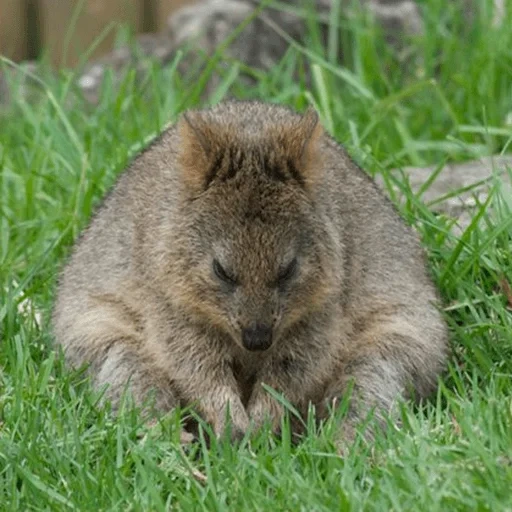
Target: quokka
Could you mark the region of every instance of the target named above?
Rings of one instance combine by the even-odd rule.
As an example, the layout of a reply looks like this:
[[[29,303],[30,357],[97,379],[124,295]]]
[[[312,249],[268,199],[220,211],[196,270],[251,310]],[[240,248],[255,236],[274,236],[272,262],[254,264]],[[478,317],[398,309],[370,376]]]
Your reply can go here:
[[[370,412],[382,420],[400,398],[423,397],[432,392],[446,361],[447,331],[437,306],[437,294],[426,270],[424,256],[417,238],[373,182],[323,130],[313,109],[301,115],[280,106],[256,102],[228,102],[206,110],[187,112],[132,162],[77,243],[61,277],[53,318],[55,337],[71,366],[87,363],[91,378],[116,408],[125,388],[141,406],[151,394],[156,412],[166,412],[177,406],[193,406],[220,437],[225,431],[228,418],[232,435],[239,436],[267,421],[278,431],[284,411],[263,384],[282,394],[302,415],[314,404],[320,418],[351,388],[351,400],[347,417],[340,427],[340,439],[353,439],[358,424]]]

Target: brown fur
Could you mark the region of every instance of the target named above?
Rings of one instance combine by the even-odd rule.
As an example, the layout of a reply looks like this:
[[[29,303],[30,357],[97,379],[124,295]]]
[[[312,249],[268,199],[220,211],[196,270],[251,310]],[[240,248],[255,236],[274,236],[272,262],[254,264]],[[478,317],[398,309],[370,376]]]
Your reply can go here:
[[[353,403],[341,437],[352,437],[357,422],[375,405],[377,417],[392,409],[394,403],[412,388],[418,398],[432,392],[446,358],[446,328],[436,307],[436,292],[424,268],[424,257],[416,236],[372,182],[331,138],[324,134],[313,110],[302,116],[275,105],[252,102],[231,102],[207,110],[188,113],[131,164],[86,230],[63,273],[54,314],[55,336],[72,365],[88,363],[96,387],[108,385],[107,395],[116,406],[127,383],[139,404],[153,391],[158,411],[193,403],[218,434],[222,434],[228,409],[236,436],[269,418],[277,429],[283,410],[262,387],[264,383],[280,392],[304,415],[312,403],[323,417],[329,404],[339,400],[353,381]],[[268,341],[268,332],[272,333],[271,347],[256,352],[245,348]]]

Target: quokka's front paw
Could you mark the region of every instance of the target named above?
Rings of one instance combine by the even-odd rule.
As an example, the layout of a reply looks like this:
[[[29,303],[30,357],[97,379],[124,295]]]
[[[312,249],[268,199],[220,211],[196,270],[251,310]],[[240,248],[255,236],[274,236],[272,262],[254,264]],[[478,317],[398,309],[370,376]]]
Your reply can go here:
[[[232,441],[239,441],[243,439],[249,427],[249,419],[245,410],[234,412],[230,411],[229,417],[225,415],[219,415],[213,424],[214,433],[218,439],[223,439],[228,438]]]
[[[193,443],[195,440],[195,436],[191,433],[183,429],[180,432],[180,444],[184,445],[188,445]]]
[[[338,454],[342,457],[346,457],[353,447],[358,447],[358,449],[371,446],[374,444],[376,433],[376,429],[378,425],[371,424],[359,417],[355,417],[342,420],[335,438],[335,443]]]
[[[267,422],[270,424],[273,432],[278,433],[280,429],[282,420],[284,413],[283,406],[277,402],[274,398],[267,393],[263,391],[250,400],[247,411],[253,428],[259,429]]]
[[[162,432],[159,421],[156,419],[151,419],[143,425],[141,429],[137,433],[137,437],[140,439],[145,440],[152,437],[157,437],[162,434]],[[187,445],[193,443],[195,439],[194,435],[190,432],[181,428],[179,438],[180,444]]]

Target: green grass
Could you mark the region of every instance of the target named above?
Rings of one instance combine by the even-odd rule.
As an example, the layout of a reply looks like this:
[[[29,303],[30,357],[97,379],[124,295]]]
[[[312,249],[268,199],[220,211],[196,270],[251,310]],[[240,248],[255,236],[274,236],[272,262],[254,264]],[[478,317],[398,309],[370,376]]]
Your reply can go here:
[[[0,121],[0,510],[346,510],[512,510],[512,304],[506,302],[505,283],[512,283],[512,192],[496,179],[490,199],[476,210],[474,223],[460,236],[450,233],[450,219],[433,213],[400,181],[406,200],[399,206],[405,218],[419,229],[446,306],[446,317],[452,331],[453,356],[437,395],[420,408],[405,403],[402,410],[403,426],[369,447],[358,444],[342,459],[334,455],[333,440],[336,417],[320,430],[313,428],[299,446],[291,445],[287,431],[281,441],[264,434],[237,447],[222,443],[207,449],[202,441],[185,453],[176,442],[177,415],[166,418],[144,437],[141,418],[130,408],[117,420],[98,404],[82,373],[68,370],[52,348],[48,321],[58,268],[94,207],[143,142],[156,133],[183,108],[198,104],[198,94],[172,73],[154,68],[141,94],[130,74],[116,93],[107,79],[99,107],[91,109],[74,92],[68,75],[48,82],[41,100],[31,106],[18,99]],[[371,173],[384,173],[397,165],[436,164],[510,151],[512,99],[512,24],[492,28],[484,7],[471,27],[457,22],[455,10],[442,0],[424,1],[428,21],[427,34],[414,40],[414,53],[405,64],[385,46],[376,28],[365,21],[336,33],[345,47],[345,68],[338,63],[334,46],[323,49],[311,39],[306,48],[295,44],[278,68],[267,74],[253,72],[257,83],[247,87],[237,76],[242,67],[233,63],[213,101],[217,101],[228,91],[239,98],[257,98],[284,103],[302,110],[310,102],[319,109],[325,125]],[[294,74],[306,60],[315,65],[309,90]],[[194,468],[208,476],[204,484],[191,476]]]

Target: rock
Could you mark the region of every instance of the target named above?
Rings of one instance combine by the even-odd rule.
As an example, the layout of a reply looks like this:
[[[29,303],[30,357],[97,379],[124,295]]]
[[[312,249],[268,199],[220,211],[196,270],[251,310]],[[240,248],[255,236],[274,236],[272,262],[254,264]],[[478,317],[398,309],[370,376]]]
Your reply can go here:
[[[116,49],[86,66],[76,81],[87,100],[94,104],[98,101],[101,83],[108,69],[113,71],[114,83],[120,83],[128,70],[135,68],[141,81],[149,67],[148,58],[165,66],[172,60],[177,49],[183,46],[190,46],[192,51],[182,61],[180,70],[186,74],[195,63],[194,57],[211,56],[217,48],[260,4],[258,0],[203,0],[185,6],[173,13],[168,20],[168,34],[144,34],[136,38],[135,44]],[[285,55],[290,43],[278,32],[280,30],[300,43],[304,42],[307,26],[303,13],[268,7],[248,24],[226,51],[227,58],[239,60],[250,66],[263,70],[271,68]],[[413,0],[361,0],[362,5],[368,9],[383,27],[391,44],[401,46],[404,40],[403,35],[410,33],[419,33],[422,29],[422,21],[418,7]],[[315,12],[319,19],[327,22],[333,0],[314,0]],[[0,104],[10,102],[6,77],[0,73]],[[206,94],[217,86],[215,74],[207,87]],[[345,18],[354,14],[346,4],[342,4]],[[295,8],[296,1],[286,0],[282,3]],[[9,75],[18,73],[10,70]]]
[[[494,7],[493,24],[496,26],[500,25],[505,19],[506,17],[506,11],[505,0],[494,0]]]
[[[141,79],[148,68],[148,57],[164,65],[172,61],[177,49],[186,46],[191,50],[181,62],[180,71],[185,74],[195,65],[195,57],[211,56],[215,51],[260,4],[259,0],[199,0],[176,10],[168,19],[168,34],[146,34],[138,38],[136,47],[123,47],[98,60],[86,69],[78,81],[86,97],[92,102],[97,102],[100,83],[107,67],[114,69],[115,82],[120,82],[127,69],[135,67]],[[282,59],[289,47],[289,43],[278,31],[283,32],[300,43],[304,42],[307,30],[304,15],[296,12],[297,2],[293,0],[282,0],[281,5],[288,5],[293,9],[267,7],[247,25],[226,50],[227,59],[236,59],[251,67],[263,70],[268,70]],[[421,34],[425,28],[418,3],[413,0],[360,0],[363,7],[367,9],[381,26],[388,42],[407,56],[407,36]],[[327,23],[334,0],[313,0],[317,18],[325,23],[323,37],[327,41]],[[497,25],[505,16],[504,0],[494,0],[494,20]],[[458,0],[461,9],[470,19],[474,14],[476,0]],[[342,2],[342,15],[349,19],[355,15],[352,3]],[[218,76],[213,75],[205,91],[205,95],[214,90],[218,82]]]
[[[279,4],[279,8],[267,7],[251,20],[224,51],[227,59],[235,59],[253,68],[265,71],[272,68],[284,57],[290,46],[290,38],[301,44],[305,43],[308,30],[307,16],[313,12],[319,21],[320,37],[326,42],[328,38],[329,21],[333,0],[313,0],[313,11],[300,7],[301,3],[291,0],[284,0]],[[211,56],[215,51],[257,8],[261,3],[257,0],[207,0],[182,7],[168,19],[169,32],[177,48],[192,43],[192,48],[199,54]],[[421,33],[423,29],[423,21],[417,4],[411,0],[360,0],[360,5],[370,13],[382,27],[387,40],[398,49],[403,50],[407,44],[407,36]],[[357,15],[358,11],[353,3],[342,2],[341,18],[350,19]],[[220,77],[214,74],[206,86],[205,97],[216,88]],[[186,75],[192,61],[188,57],[182,61],[181,72]],[[341,60],[343,57],[343,48],[339,48]]]
[[[384,29],[387,38],[395,44],[399,44],[401,34],[421,34],[424,28],[422,19],[417,3],[411,0],[374,0],[368,2],[367,8],[375,15],[376,19]]]
[[[501,156],[485,157],[477,160],[454,164],[446,165],[428,189],[422,194],[421,198],[427,205],[432,202],[431,209],[457,219],[455,232],[460,233],[470,224],[476,205],[485,201],[496,176],[505,184],[506,193],[512,197],[512,155]],[[417,192],[436,169],[435,167],[418,168],[414,167],[407,167],[402,170],[393,170],[389,172],[397,174],[402,172],[407,176],[412,190]],[[385,190],[383,175],[376,175],[376,182]],[[447,197],[438,202],[436,201],[447,195],[462,189],[453,197]],[[396,192],[400,198],[400,191],[395,187]]]
[[[114,83],[120,83],[127,70],[135,68],[141,81],[149,68],[148,59],[167,65],[173,58],[177,49],[185,45],[192,47],[192,52],[182,61],[180,70],[185,74],[194,64],[194,56],[211,56],[218,47],[261,3],[257,0],[200,0],[175,11],[168,19],[168,34],[145,34],[138,37],[135,44],[117,49],[88,65],[77,79],[77,84],[87,100],[94,104],[98,101],[100,87],[107,69],[113,70]],[[303,13],[297,12],[298,3],[293,0],[282,0],[281,5],[289,5],[288,9],[267,7],[248,24],[226,51],[227,57],[237,59],[252,67],[264,70],[273,67],[285,54],[290,44],[279,32],[283,32],[300,43],[304,42],[307,29]],[[420,9],[415,0],[360,0],[362,6],[367,9],[381,26],[388,41],[398,49],[406,49],[407,35],[420,34],[424,28]],[[333,0],[313,0],[316,14],[324,26],[324,39],[327,38],[327,24]],[[10,101],[5,73],[0,70],[0,105]],[[506,17],[504,0],[494,0],[494,20],[497,24]],[[475,0],[457,0],[462,11],[470,18],[474,15]],[[342,2],[342,16],[349,19],[356,14],[352,2]],[[215,88],[218,78],[215,74],[207,87],[206,94]],[[19,73],[10,69],[9,75]],[[24,86],[23,93],[30,87]]]
[[[92,103],[98,103],[100,87],[107,71],[112,70],[115,84],[120,83],[128,70],[135,69],[141,80],[149,69],[151,60],[163,66],[169,63],[175,54],[175,48],[170,38],[165,34],[143,34],[136,37],[135,44],[117,49],[102,57],[86,67],[77,81],[77,84],[82,91],[86,99]]]

